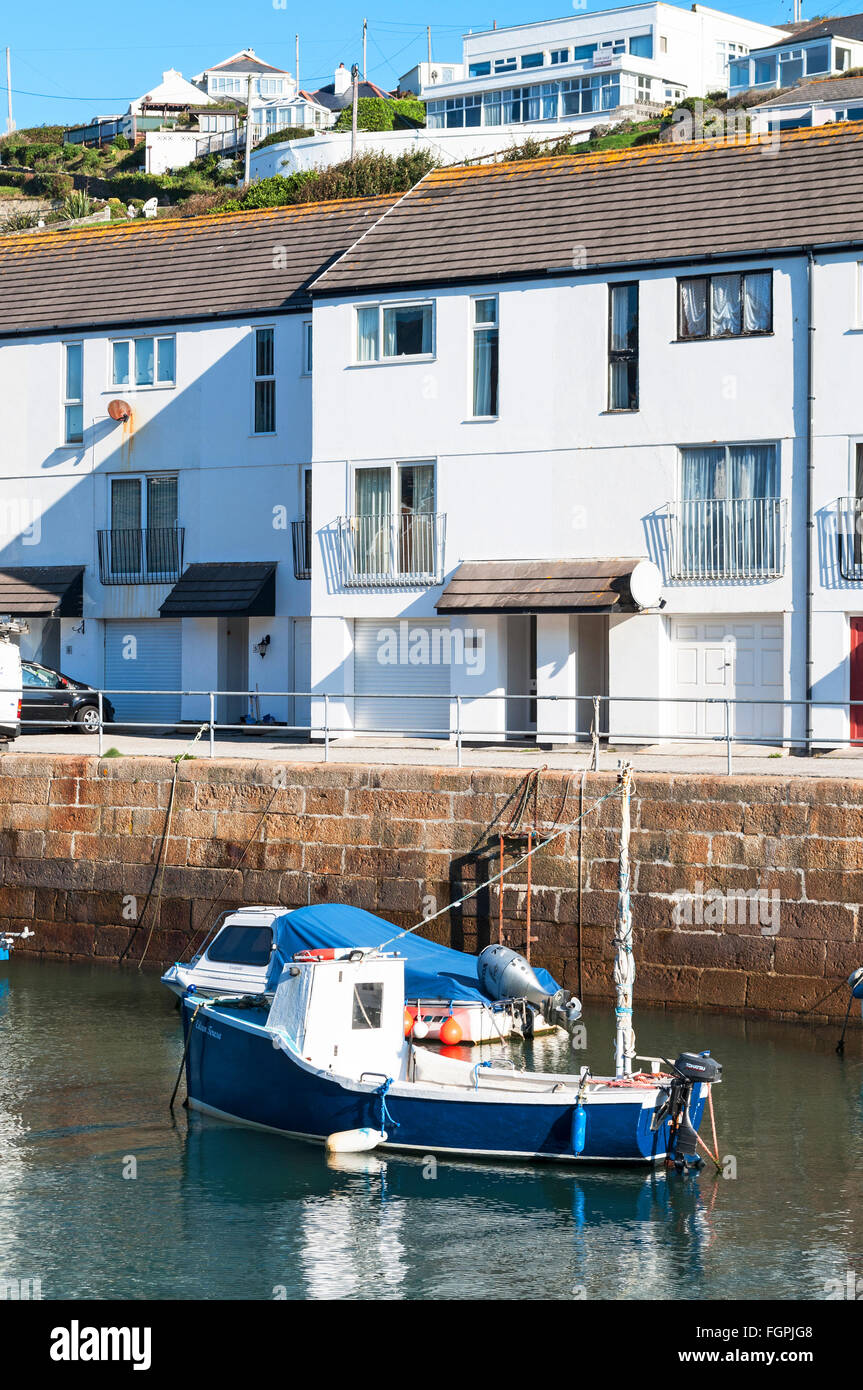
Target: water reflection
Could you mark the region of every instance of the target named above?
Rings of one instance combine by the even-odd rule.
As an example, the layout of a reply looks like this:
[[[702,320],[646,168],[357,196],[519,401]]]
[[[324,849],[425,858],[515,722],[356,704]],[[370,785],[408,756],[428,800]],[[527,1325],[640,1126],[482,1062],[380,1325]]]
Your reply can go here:
[[[708,1044],[724,1063],[726,1083],[717,1094],[720,1153],[735,1160],[738,1177],[729,1181],[708,1172],[695,1179],[638,1170],[513,1166],[372,1154],[327,1158],[321,1149],[179,1111],[173,1123],[166,1107],[181,1053],[176,1015],[156,978],[97,967],[38,964],[18,958],[0,975],[0,1276],[41,1277],[45,1297],[310,1298],[314,1299],[755,1298],[823,1297],[826,1282],[854,1269],[863,1278],[863,1061],[860,1032],[850,1035],[844,1060],[834,1055],[837,1030],[642,1010],[638,1019],[639,1051],[665,1053]],[[515,1065],[561,1071],[588,1061],[598,1070],[610,1065],[612,1024],[606,1010],[588,1010],[589,1052],[572,1058],[566,1039],[538,1039],[513,1050]],[[123,1179],[124,1161],[136,1157],[138,1178]]]

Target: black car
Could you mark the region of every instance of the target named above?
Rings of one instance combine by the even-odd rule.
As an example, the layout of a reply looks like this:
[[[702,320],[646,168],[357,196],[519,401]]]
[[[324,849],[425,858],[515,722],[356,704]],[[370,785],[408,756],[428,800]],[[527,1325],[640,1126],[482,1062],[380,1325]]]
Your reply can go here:
[[[33,724],[28,725],[26,721],[38,721],[45,724],[62,724],[71,720],[83,732],[94,733],[98,731],[99,718],[97,690],[90,686],[37,663],[24,660],[22,664],[22,731],[35,728]],[[115,716],[113,706],[107,697],[102,698],[103,723],[112,722]]]

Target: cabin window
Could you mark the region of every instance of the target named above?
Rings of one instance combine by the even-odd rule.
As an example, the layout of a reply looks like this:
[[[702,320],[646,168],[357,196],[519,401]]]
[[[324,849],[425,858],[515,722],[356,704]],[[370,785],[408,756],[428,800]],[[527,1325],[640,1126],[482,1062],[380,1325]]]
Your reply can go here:
[[[353,997],[352,1030],[367,1030],[381,1028],[383,984],[374,982],[360,982],[354,985]]]
[[[248,926],[232,925],[224,928],[212,943],[207,952],[207,959],[211,962],[252,966],[266,966],[269,961],[273,944],[271,928],[264,926]]]

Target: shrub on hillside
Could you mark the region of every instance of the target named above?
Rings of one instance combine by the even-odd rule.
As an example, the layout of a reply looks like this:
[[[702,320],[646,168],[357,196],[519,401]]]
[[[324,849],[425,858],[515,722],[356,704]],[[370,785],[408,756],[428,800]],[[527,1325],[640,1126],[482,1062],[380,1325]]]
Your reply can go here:
[[[349,198],[369,197],[383,194],[405,192],[438,165],[432,153],[426,150],[412,150],[397,157],[371,152],[322,170],[302,171],[286,176],[277,175],[251,185],[238,196],[222,205],[224,210],[236,210]]]
[[[389,131],[402,123],[395,120],[399,116],[407,117],[407,123],[425,125],[425,106],[420,100],[408,98],[402,99],[392,99],[361,97],[357,103],[357,119],[358,129],[369,131]],[[350,106],[341,111],[334,128],[339,131],[350,130],[352,126],[352,110]]]

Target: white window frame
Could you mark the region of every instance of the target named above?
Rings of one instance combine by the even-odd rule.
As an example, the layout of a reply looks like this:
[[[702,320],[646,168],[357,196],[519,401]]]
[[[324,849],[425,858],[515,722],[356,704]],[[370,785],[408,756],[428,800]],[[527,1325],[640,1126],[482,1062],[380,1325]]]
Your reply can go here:
[[[470,350],[468,365],[468,421],[473,422],[492,422],[499,419],[501,402],[500,361],[500,302],[499,295],[495,293],[471,295],[469,304]],[[474,369],[477,333],[493,327],[497,331],[498,353],[498,369],[496,411],[490,415],[478,415],[474,413]],[[476,307],[479,302],[490,301],[495,301],[495,316],[494,323],[478,323],[476,319]]]
[[[436,300],[429,298],[354,304],[352,319],[353,346],[352,361],[354,366],[363,367],[421,362],[426,362],[436,359]],[[405,308],[429,308],[431,312],[431,349],[428,353],[406,354],[390,356],[384,354],[384,315],[386,311]],[[361,310],[377,310],[377,351],[374,357],[366,359],[359,358],[359,315]]]
[[[62,366],[62,436],[64,448],[77,449],[83,447],[84,431],[83,398],[84,384],[84,344],[82,340],[73,340],[63,343]],[[81,354],[81,395],[80,399],[71,398],[68,394],[68,352],[70,348],[79,349]],[[69,407],[81,407],[81,439],[70,439],[67,421]]]
[[[251,402],[250,435],[255,438],[274,438],[278,431],[276,341],[275,323],[254,324],[250,337],[251,349]],[[257,382],[273,381],[273,415],[274,429],[265,431],[256,429],[256,411],[255,407]],[[257,358],[258,332],[269,330],[272,334],[272,374],[257,374]]]
[[[175,389],[177,382],[177,353],[176,334],[145,334],[110,339],[108,345],[108,381],[110,390],[121,389],[128,391],[146,391]],[[139,384],[135,382],[137,345],[142,342],[153,342],[154,379],[152,383]],[[166,341],[173,342],[174,362],[173,377],[169,380],[158,380],[158,366],[159,344]],[[116,345],[127,344],[129,348],[129,381],[125,383],[116,381],[114,366],[114,350]]]
[[[431,466],[433,470],[434,508],[432,515],[437,514],[438,502],[438,460],[436,456],[422,457],[424,456],[411,457],[407,456],[378,462],[353,462],[349,471],[349,491],[347,511],[350,516],[356,515],[356,475],[364,471],[390,469],[390,516],[398,514],[400,491],[400,469],[407,467],[418,467]]]
[[[308,376],[312,375],[313,365],[313,320],[303,320],[302,359],[302,375]]]

